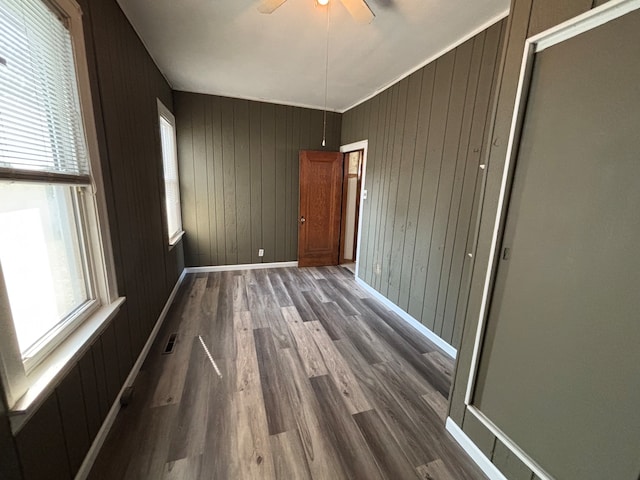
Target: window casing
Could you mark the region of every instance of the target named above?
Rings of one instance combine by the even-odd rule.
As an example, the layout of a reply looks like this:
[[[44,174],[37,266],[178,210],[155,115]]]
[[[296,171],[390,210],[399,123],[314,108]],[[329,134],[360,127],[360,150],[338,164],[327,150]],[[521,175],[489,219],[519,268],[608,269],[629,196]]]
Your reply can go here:
[[[184,233],[182,226],[180,197],[177,152],[175,124],[175,119],[172,113],[158,100],[158,105],[160,136],[163,162],[163,167],[165,191],[165,204],[167,231],[169,245],[172,246],[178,242]]]
[[[43,378],[51,380],[64,369],[60,359],[71,359],[83,346],[81,336],[92,337],[82,326],[99,327],[98,317],[106,321],[117,309],[122,300],[118,300],[87,69],[80,9],[74,0],[59,0],[53,5],[42,0],[0,0],[0,315],[0,328],[3,332],[0,345],[0,376],[6,391],[10,409],[23,402],[25,397],[36,398],[32,388],[46,389]],[[69,350],[70,337],[74,337],[74,351]]]

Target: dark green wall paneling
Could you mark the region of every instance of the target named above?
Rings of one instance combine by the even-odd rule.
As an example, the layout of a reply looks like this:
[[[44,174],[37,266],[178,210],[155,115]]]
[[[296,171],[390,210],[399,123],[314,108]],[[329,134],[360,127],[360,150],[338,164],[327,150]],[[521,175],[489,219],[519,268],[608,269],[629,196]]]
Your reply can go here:
[[[638,136],[640,91],[637,87],[640,69],[635,61],[639,56],[640,9],[536,54],[502,246],[511,247],[510,259],[499,262],[480,364],[474,404],[556,478],[587,480],[606,477],[632,479],[640,469],[636,445],[640,445],[640,428],[628,428],[640,424],[637,407],[640,402],[639,356],[635,347],[640,339],[640,324],[635,320],[640,306],[639,297],[625,293],[630,286],[640,283],[640,258],[635,254],[640,227],[636,210],[640,200],[636,180],[640,174],[640,163],[633,161],[640,147]],[[548,443],[547,438],[557,439],[557,443]]]
[[[31,419],[21,430],[16,437],[16,440],[25,480],[41,480],[54,479],[65,480],[73,478],[70,468],[61,416],[57,399],[54,393],[43,403]]]
[[[82,383],[78,366],[75,366],[56,389],[56,395],[62,424],[70,471],[75,472],[78,470],[90,445],[89,434],[85,405],[85,401],[82,389]]]
[[[3,386],[0,383],[0,480],[18,480],[22,478],[16,448],[15,441],[12,435],[6,408]]]
[[[491,146],[483,157],[488,166],[486,184],[483,189],[482,212],[478,228],[478,237],[468,305],[461,346],[458,352],[457,365],[450,405],[450,416],[460,426],[472,415],[466,412],[464,400],[469,374],[471,361],[486,273],[502,175],[515,100],[525,39],[555,25],[606,2],[599,0],[590,1],[580,0],[565,0],[558,2],[551,0],[512,0],[503,53],[502,63],[497,83],[495,102],[491,115],[492,121],[487,125],[490,130]],[[509,454],[500,442],[496,440],[494,449],[489,456],[498,468],[515,478],[538,478]],[[487,429],[486,435],[491,435]]]
[[[558,24],[575,16],[576,11],[586,12],[590,9],[594,0],[557,0],[553,2],[543,1],[538,0],[532,3],[532,7],[528,30],[528,36],[532,36],[542,32]]]
[[[79,467],[160,313],[183,267],[182,245],[168,250],[164,223],[162,169],[156,99],[160,98],[168,108],[173,109],[171,90],[155,65],[115,0],[81,0],[90,75],[119,291],[128,298],[119,313],[87,350],[16,436],[17,450],[25,479],[71,479]],[[6,423],[4,412],[0,412],[0,437],[3,459],[1,479],[5,479],[4,454],[11,460],[10,449],[6,450],[3,427]]]
[[[491,458],[496,444],[496,438],[475,416],[470,413],[466,413],[462,427],[462,428],[465,433],[484,454],[489,458]]]
[[[530,469],[508,448],[498,440],[496,438],[495,446],[491,460],[506,477],[510,480],[532,480],[534,475]]]
[[[492,121],[487,125],[492,146],[482,155],[487,169],[482,211],[495,212],[500,189],[501,173],[505,158],[518,81],[525,41],[527,37],[532,0],[512,1],[507,24],[502,55],[500,71],[496,88],[495,101],[493,105]],[[478,272],[481,268],[473,268],[474,265],[483,266],[488,264],[489,248],[495,217],[490,219],[486,212],[480,219],[478,238],[472,270],[468,304],[461,345],[458,351],[456,371],[450,404],[450,416],[460,426],[465,415],[464,400],[477,324],[484,283],[484,276]]]
[[[499,47],[506,21],[501,21],[378,95],[343,115],[342,144],[368,139],[369,143],[365,187],[369,193],[364,205],[360,265],[360,277],[455,347],[459,346],[466,303],[470,270],[467,266],[476,211],[478,185],[481,179],[480,155],[484,148],[490,101],[499,59]]]
[[[180,173],[186,265],[197,266],[288,261],[297,260],[298,168],[298,150],[321,149],[323,118],[322,111],[238,99],[181,92],[175,92],[174,96],[178,141],[178,152]],[[341,114],[327,113],[327,150],[339,150]],[[258,255],[259,248],[264,248],[265,254],[262,260]]]

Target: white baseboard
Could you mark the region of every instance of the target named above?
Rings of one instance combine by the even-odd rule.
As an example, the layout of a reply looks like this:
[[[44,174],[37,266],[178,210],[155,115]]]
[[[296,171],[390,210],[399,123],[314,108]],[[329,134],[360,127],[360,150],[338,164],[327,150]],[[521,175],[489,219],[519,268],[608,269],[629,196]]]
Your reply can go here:
[[[491,480],[508,480],[466,434],[449,416],[446,421],[446,429],[463,449],[485,474]]]
[[[455,359],[457,354],[457,350],[424,325],[417,320],[368,284],[363,280],[357,277],[355,277],[356,282],[375,298],[425,336],[451,357]]]
[[[253,264],[222,265],[216,266],[190,267],[186,267],[185,270],[188,273],[215,272],[261,269],[274,268],[297,267],[299,262],[295,261],[289,261],[287,262],[257,263]]]
[[[172,304],[174,299],[183,280],[187,273],[187,268],[183,270],[165,304],[148,339],[138,357],[107,415],[76,475],[74,480],[85,480],[88,476],[93,465],[115,420],[120,409],[120,399],[125,390],[133,384],[152,345]]]

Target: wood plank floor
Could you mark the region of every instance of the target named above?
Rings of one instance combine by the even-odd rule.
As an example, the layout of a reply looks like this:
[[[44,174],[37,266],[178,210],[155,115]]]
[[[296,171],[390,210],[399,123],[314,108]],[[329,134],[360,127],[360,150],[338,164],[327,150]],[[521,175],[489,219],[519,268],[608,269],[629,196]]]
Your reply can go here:
[[[332,479],[414,479],[449,480],[486,478],[446,432],[444,427],[453,363],[443,352],[357,286],[351,273],[339,267],[239,271],[188,275],[137,379],[132,402],[120,412],[91,473],[90,479],[218,479]],[[161,354],[172,332],[178,335],[173,354]]]

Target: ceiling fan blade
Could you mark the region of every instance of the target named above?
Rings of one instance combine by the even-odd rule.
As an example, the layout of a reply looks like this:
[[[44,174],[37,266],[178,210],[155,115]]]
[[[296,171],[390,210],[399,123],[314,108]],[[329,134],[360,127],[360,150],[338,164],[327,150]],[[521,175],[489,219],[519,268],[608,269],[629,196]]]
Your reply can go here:
[[[282,5],[286,0],[263,0],[258,7],[258,12],[265,14],[270,14]]]
[[[372,22],[375,16],[364,0],[341,0],[343,4],[355,20],[359,23],[364,24],[368,24]]]

